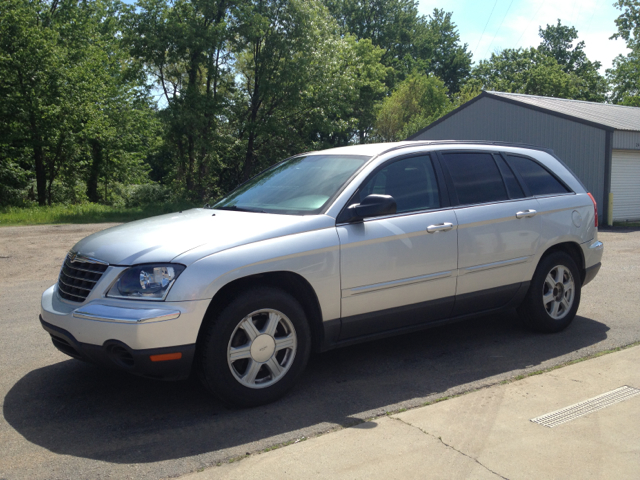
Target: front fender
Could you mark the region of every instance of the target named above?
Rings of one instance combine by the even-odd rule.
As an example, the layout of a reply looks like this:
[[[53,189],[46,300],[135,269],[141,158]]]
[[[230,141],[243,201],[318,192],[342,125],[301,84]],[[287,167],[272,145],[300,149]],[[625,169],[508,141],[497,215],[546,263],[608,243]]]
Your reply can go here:
[[[324,321],[340,317],[340,296],[339,239],[335,227],[312,231],[262,241],[236,247],[207,256],[191,264],[181,275],[172,288],[166,300],[170,302],[179,301],[211,299],[224,286],[234,280],[256,274],[279,271],[287,271],[299,274],[306,279],[315,291],[322,310]]]

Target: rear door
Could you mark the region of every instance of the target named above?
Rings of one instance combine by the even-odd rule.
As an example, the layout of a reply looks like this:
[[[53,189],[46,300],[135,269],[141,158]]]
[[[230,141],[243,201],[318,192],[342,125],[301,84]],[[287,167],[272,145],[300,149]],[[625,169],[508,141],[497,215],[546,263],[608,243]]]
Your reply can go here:
[[[345,339],[437,320],[448,317],[452,310],[455,294],[457,259],[457,233],[455,212],[448,207],[447,196],[442,194],[434,164],[429,155],[419,155],[389,161],[366,179],[349,203],[358,203],[369,194],[385,194],[393,196],[397,203],[397,214],[383,217],[369,218],[357,223],[341,224],[339,219],[337,229],[341,246],[341,291],[342,323],[340,339]]]
[[[527,198],[517,178],[500,154],[483,151],[447,151],[440,154],[449,187],[451,201],[454,206],[458,227],[458,275],[454,316],[501,307],[510,301],[528,278],[527,262],[532,261],[540,239],[540,220],[538,214],[539,207],[536,198]]]

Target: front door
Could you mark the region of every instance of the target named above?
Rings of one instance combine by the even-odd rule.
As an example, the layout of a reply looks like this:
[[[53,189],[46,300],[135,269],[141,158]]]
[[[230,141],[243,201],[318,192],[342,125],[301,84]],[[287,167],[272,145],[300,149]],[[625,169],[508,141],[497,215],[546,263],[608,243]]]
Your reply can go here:
[[[399,159],[386,164],[365,181],[352,203],[356,203],[370,194],[390,194],[397,202],[397,214],[380,218],[369,218],[359,223],[339,225],[337,229],[341,245],[341,299],[342,315],[341,340],[433,321],[448,317],[452,309],[456,285],[457,251],[457,230],[454,210],[442,208],[442,201],[432,161],[428,155]]]

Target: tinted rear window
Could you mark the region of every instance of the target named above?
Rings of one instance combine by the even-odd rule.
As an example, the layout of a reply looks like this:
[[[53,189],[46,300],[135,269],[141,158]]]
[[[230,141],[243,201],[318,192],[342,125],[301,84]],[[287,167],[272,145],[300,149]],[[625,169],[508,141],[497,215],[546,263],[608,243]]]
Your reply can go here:
[[[508,155],[505,157],[510,166],[519,173],[530,191],[532,195],[545,195],[562,194],[570,191],[548,171],[538,163],[530,159],[518,156]]]
[[[460,204],[475,204],[508,200],[508,196],[499,170],[491,154],[485,153],[443,153],[447,169],[451,177]]]
[[[499,155],[495,155],[494,157],[499,167],[506,184],[507,190],[511,199],[519,199],[525,197],[524,193],[513,172],[510,167],[506,164],[505,160]]]

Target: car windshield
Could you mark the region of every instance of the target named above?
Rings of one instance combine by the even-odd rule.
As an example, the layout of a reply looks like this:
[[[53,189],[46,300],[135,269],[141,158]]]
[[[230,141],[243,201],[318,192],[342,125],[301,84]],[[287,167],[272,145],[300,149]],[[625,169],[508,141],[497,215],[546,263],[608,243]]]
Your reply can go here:
[[[339,191],[345,183],[370,157],[366,156],[327,155],[317,154],[291,158],[263,172],[239,187],[210,208],[216,209],[299,215],[318,214]]]

